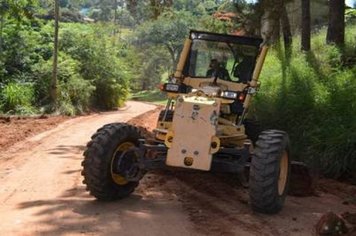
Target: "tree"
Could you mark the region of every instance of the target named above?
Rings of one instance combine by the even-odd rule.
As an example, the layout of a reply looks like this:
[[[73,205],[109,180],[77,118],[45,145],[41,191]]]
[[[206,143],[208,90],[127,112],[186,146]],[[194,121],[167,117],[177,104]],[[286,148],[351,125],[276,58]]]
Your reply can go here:
[[[137,15],[137,10],[139,2],[138,0],[126,0],[126,7],[127,9],[130,13],[132,17],[136,19]]]
[[[111,9],[112,11],[113,5],[112,0],[102,0],[98,2],[98,5],[100,9],[99,16],[99,20],[106,21],[110,21],[112,18]]]
[[[301,50],[306,51],[310,51],[311,47],[311,29],[310,23],[311,25],[310,16],[310,0],[301,0],[302,17],[302,21],[301,23],[302,27],[301,40]]]
[[[162,12],[167,8],[171,7],[173,5],[173,1],[171,0],[150,0],[150,8],[151,6],[152,15],[153,19],[157,19]]]
[[[59,6],[62,8],[64,8],[68,6],[69,2],[68,0],[59,0]]]
[[[59,21],[59,0],[55,0],[54,3],[54,14],[55,18],[54,27],[54,40],[53,59],[53,67],[52,78],[51,82],[50,93],[51,101],[54,106],[56,106],[57,98],[57,77],[58,53],[58,41]]]
[[[171,12],[159,16],[157,20],[147,22],[141,25],[138,29],[136,36],[137,37],[136,42],[137,45],[163,45],[171,57],[172,69],[174,69],[177,63],[179,55],[182,49],[182,43],[187,35],[194,24],[193,16],[187,12]]]
[[[169,56],[165,50],[166,49],[159,46],[153,46],[143,50],[135,50],[133,56],[131,64],[136,67],[135,73],[131,81],[130,85],[133,90],[141,91],[154,89],[161,81],[162,73],[166,72],[171,65]]]
[[[345,1],[343,0],[329,0],[329,21],[326,40],[327,44],[334,43],[339,46],[343,46],[344,45],[345,33],[345,16],[344,18],[345,10]]]
[[[117,7],[118,9],[118,0],[114,0],[113,2],[114,14],[114,21],[113,19],[114,25],[116,23],[118,16]]]
[[[283,8],[283,0],[261,0],[261,6],[264,10],[263,17],[262,15],[261,22],[261,34],[266,44],[267,43],[271,43],[277,40],[279,36],[280,20],[281,16],[281,12]]]
[[[283,4],[283,6],[281,14],[281,21],[283,36],[285,48],[286,55],[290,55],[292,43],[292,36],[290,24],[288,16],[287,11],[285,4]]]
[[[11,18],[15,19],[18,23],[22,21],[24,17],[25,18],[32,18],[37,1],[35,0],[27,0],[19,1],[10,0],[6,1],[0,1],[0,56],[2,52],[2,37],[4,25],[7,18]]]

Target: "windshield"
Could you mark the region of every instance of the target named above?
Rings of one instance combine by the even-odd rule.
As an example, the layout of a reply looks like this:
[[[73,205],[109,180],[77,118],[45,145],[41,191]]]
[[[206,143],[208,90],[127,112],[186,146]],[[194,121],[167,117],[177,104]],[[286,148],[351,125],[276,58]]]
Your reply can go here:
[[[190,54],[186,65],[187,73],[190,77],[207,77],[205,78],[217,77],[224,80],[245,83],[251,80],[251,79],[259,49],[258,47],[250,45],[243,45],[235,43],[203,40],[199,39],[194,39],[192,43]]]

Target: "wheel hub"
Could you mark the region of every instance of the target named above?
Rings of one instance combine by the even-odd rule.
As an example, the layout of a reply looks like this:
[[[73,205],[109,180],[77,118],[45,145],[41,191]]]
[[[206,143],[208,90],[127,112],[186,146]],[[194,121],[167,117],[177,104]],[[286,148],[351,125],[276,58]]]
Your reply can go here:
[[[280,160],[280,167],[278,183],[278,191],[279,195],[283,195],[284,192],[286,187],[288,172],[288,154],[285,150]]]
[[[119,185],[124,185],[128,183],[129,182],[119,170],[118,162],[121,158],[122,154],[135,146],[132,142],[124,142],[119,145],[113,155],[111,163],[111,175],[114,182]]]
[[[114,154],[111,166],[111,174],[113,179],[116,183],[120,185],[124,185],[132,181],[139,181],[143,176],[145,172],[139,166],[139,161],[140,153],[134,144],[128,145],[130,144],[126,144],[118,146],[123,149],[119,149]]]

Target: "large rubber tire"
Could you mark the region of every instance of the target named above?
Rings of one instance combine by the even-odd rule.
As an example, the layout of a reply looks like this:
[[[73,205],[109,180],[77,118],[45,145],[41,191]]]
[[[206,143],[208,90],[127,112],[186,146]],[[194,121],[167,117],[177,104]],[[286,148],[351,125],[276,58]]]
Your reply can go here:
[[[114,123],[105,125],[101,128],[92,136],[91,141],[87,144],[87,148],[84,153],[84,159],[82,163],[83,169],[82,174],[84,178],[83,183],[86,184],[87,188],[91,195],[97,198],[98,200],[109,201],[123,198],[131,194],[137,186],[138,182],[125,182],[119,184],[114,180],[112,172],[112,162],[118,151],[118,147],[123,144],[128,144],[134,146],[138,146],[138,141],[141,137],[137,128],[133,126],[123,123]]]
[[[287,194],[290,172],[289,139],[287,133],[277,130],[269,130],[261,133],[257,142],[256,143],[250,166],[250,177],[249,181],[250,193],[250,202],[253,210],[260,213],[271,214],[277,213],[282,209]]]

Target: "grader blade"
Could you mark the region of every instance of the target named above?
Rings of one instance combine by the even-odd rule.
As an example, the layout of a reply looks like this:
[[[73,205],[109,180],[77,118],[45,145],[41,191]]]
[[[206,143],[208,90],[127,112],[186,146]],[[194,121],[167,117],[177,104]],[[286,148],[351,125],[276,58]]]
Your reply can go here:
[[[289,195],[298,196],[309,196],[314,194],[315,186],[315,180],[312,175],[310,169],[303,162],[293,161],[292,160],[291,167],[291,172],[289,190]]]

